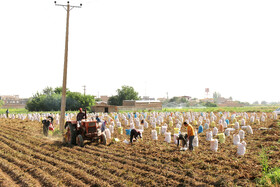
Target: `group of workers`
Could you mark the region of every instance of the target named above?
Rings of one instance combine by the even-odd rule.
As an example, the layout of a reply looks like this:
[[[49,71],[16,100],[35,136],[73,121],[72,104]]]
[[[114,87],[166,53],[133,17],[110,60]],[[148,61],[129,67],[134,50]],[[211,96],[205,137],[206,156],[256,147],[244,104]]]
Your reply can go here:
[[[185,135],[181,134],[180,134],[178,138],[178,142],[177,146],[179,146],[179,141],[180,141],[184,142],[182,143],[183,147],[187,144],[187,140],[189,143],[189,150],[193,151],[193,142],[194,136],[195,134],[194,129],[192,125],[186,122],[184,122],[183,125],[187,128],[187,132]],[[133,139],[137,140],[138,138],[142,138],[141,132],[135,129],[132,129],[130,132],[130,141],[131,145],[133,143]],[[83,111],[81,107],[79,110],[79,112],[76,117],[76,119],[78,122],[86,118],[86,113],[84,112]],[[101,131],[104,132],[106,127],[107,122],[106,120],[102,122]],[[101,122],[101,121],[98,116],[96,116],[96,120],[97,122]],[[141,122],[142,126],[144,124],[144,120],[142,120]]]
[[[184,148],[188,141],[189,143],[189,150],[192,151],[193,149],[193,142],[194,136],[195,134],[194,129],[192,125],[186,122],[184,122],[183,125],[187,128],[187,132],[185,135],[181,134],[179,135],[178,140],[177,146],[179,146],[180,140],[184,142],[182,144]],[[138,138],[142,138],[141,132],[135,129],[132,129],[130,132],[130,141],[131,145],[133,143],[133,139],[137,140]],[[85,114],[82,110],[82,108],[79,108],[80,112],[77,115],[77,121],[79,121],[83,119],[85,119]],[[106,120],[102,123],[101,130],[102,132],[105,131],[107,121]],[[97,122],[101,122],[101,121],[97,115],[96,118]],[[144,124],[144,120],[142,120],[141,122],[142,126]]]

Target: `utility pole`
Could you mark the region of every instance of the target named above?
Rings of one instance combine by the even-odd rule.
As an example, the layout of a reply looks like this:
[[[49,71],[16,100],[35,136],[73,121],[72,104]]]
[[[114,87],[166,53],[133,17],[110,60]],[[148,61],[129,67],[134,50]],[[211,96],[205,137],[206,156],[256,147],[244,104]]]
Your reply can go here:
[[[86,93],[86,86],[85,85],[81,87],[84,87],[84,97]]]
[[[70,10],[72,10],[74,8],[81,8],[82,6],[82,4],[79,5],[81,6],[70,6],[69,1],[67,1],[67,5],[60,4],[56,4],[56,1],[54,1],[55,5],[57,6],[61,6],[67,11],[66,26],[66,31],[65,46],[64,63],[63,80],[62,93],[61,106],[60,123],[59,121],[60,127],[60,131],[63,132],[63,130],[65,119],[66,98],[66,91],[67,75],[67,71],[68,53],[68,44],[69,26],[69,18]]]

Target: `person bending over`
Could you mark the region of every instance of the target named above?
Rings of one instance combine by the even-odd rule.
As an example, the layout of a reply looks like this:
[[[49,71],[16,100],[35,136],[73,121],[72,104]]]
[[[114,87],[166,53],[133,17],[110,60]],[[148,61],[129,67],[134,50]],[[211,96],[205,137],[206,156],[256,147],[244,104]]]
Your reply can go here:
[[[130,133],[130,141],[131,145],[133,142],[133,138],[137,139],[138,137],[142,138],[141,133],[142,132],[135,130],[137,129],[132,129]]]

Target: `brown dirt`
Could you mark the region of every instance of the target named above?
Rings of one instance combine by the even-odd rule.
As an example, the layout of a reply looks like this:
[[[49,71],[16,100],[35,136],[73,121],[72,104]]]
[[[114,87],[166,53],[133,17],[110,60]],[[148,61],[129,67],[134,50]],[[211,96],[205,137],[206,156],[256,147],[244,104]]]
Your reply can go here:
[[[122,143],[124,139],[129,139],[128,135],[121,135],[116,132],[111,136],[117,137],[122,141],[118,143],[112,143],[107,146],[100,145],[93,143],[86,143],[85,147],[71,146],[65,145],[59,140],[48,138],[42,136],[42,125],[37,122],[6,119],[0,119],[0,186],[116,186],[236,186],[255,186],[256,178],[260,178],[262,169],[259,155],[263,148],[267,149],[270,167],[280,167],[280,145],[279,140],[280,128],[278,124],[280,120],[269,120],[260,124],[251,124],[254,134],[250,135],[246,132],[245,139],[247,146],[246,154],[243,156],[237,156],[237,148],[232,142],[232,135],[226,138],[226,142],[219,145],[218,151],[214,152],[210,150],[210,144],[206,139],[205,132],[199,135],[199,147],[192,152],[188,151],[181,151],[173,142],[169,144],[165,142],[163,134],[158,136],[159,140],[155,141],[151,141],[151,126],[143,132],[143,141],[135,142],[133,146]],[[264,130],[257,130],[261,127],[266,127],[272,129]],[[173,132],[169,126],[169,132]]]

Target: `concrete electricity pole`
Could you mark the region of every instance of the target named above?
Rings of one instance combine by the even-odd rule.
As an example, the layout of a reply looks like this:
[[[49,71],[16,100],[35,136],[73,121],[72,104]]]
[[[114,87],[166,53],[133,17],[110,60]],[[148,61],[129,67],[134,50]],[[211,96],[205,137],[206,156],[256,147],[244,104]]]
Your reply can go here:
[[[81,6],[70,6],[69,1],[67,1],[67,5],[57,4],[56,5],[56,1],[54,1],[55,5],[57,6],[61,6],[67,11],[66,26],[66,31],[65,48],[64,63],[63,80],[62,93],[61,106],[60,123],[59,121],[60,127],[60,131],[63,132],[63,130],[65,119],[66,98],[66,91],[67,75],[67,71],[68,53],[68,44],[69,26],[69,16],[70,10],[72,10],[74,8],[81,8],[82,6],[82,4],[79,5]]]
[[[86,86],[85,85],[81,87],[84,87],[84,97],[86,93]]]

